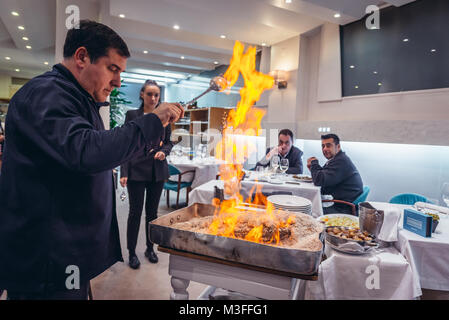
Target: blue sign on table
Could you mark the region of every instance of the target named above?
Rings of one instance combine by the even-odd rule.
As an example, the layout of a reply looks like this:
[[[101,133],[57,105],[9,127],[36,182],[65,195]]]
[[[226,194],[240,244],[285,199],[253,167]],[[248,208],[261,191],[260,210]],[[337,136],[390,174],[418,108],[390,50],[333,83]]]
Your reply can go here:
[[[415,210],[409,209],[404,209],[403,228],[410,231],[415,233],[424,237],[431,237],[432,233],[432,217],[428,215]]]

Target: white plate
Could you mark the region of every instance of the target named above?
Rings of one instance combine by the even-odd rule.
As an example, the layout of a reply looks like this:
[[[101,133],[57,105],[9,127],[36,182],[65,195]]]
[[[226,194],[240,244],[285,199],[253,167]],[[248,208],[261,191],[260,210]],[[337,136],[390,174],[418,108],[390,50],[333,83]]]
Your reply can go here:
[[[326,240],[324,245],[327,245],[331,247],[331,248],[340,252],[355,255],[361,255],[369,253],[370,251],[374,249],[374,247],[369,247],[365,248],[361,246],[356,243],[348,243],[342,246],[338,247]]]
[[[296,208],[301,207],[301,208],[310,206],[312,205],[311,201],[305,198],[297,196],[291,195],[272,195],[267,198],[267,201],[271,202],[275,205],[281,206],[283,207]]]
[[[326,214],[328,215],[324,215],[317,218],[318,221],[322,221],[326,218],[341,218],[345,217],[350,219],[353,221],[358,223],[359,222],[359,218],[356,216],[351,215],[347,214]]]
[[[267,182],[271,184],[283,184],[284,182],[284,181],[277,179],[268,179]]]

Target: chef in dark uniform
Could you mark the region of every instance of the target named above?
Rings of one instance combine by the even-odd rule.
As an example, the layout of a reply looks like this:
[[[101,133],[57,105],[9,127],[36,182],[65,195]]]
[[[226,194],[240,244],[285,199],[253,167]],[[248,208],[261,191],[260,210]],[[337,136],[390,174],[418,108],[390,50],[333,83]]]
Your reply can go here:
[[[153,145],[158,145],[166,125],[179,119],[183,114],[183,108],[178,104],[163,103],[154,112],[127,122],[124,126],[108,131],[104,129],[99,110],[113,89],[120,86],[120,73],[125,70],[129,52],[127,46],[117,33],[103,24],[82,20],[78,29],[69,30],[65,41],[63,62],[54,66],[52,70],[31,80],[20,89],[10,101],[5,130],[8,136],[6,140],[0,179],[0,288],[8,290],[8,299],[86,299],[89,281],[119,261],[123,261],[120,244],[115,204],[115,192],[112,169],[145,153]]]

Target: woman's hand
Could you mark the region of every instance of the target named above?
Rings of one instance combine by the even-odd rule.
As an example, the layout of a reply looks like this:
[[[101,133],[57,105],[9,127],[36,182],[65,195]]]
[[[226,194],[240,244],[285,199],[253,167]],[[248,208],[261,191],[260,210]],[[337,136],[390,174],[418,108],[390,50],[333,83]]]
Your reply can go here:
[[[127,179],[129,178],[125,177],[121,177],[123,178],[120,178],[120,183],[122,187],[126,187],[127,185]]]
[[[165,153],[161,151],[160,151],[156,153],[154,157],[154,159],[160,160],[161,161],[165,160]]]

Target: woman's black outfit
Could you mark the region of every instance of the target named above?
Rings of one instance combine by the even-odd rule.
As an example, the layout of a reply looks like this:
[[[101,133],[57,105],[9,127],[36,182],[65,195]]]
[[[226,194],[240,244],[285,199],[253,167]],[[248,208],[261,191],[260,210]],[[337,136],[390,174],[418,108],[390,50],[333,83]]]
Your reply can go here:
[[[140,224],[144,201],[144,195],[146,190],[145,210],[146,214],[145,225],[147,250],[145,254],[153,262],[157,262],[157,258],[153,251],[153,243],[149,240],[148,227],[148,222],[157,218],[157,214],[158,206],[164,183],[169,178],[167,159],[161,161],[153,158],[157,152],[161,151],[168,157],[173,145],[170,139],[171,133],[170,124],[164,130],[160,140],[159,145],[148,145],[144,153],[121,166],[121,177],[128,177],[127,186],[129,198],[129,204],[130,208],[127,226],[127,247],[131,257],[135,256],[135,251]],[[136,110],[131,110],[126,113],[125,123],[139,117],[143,116],[143,107]],[[153,260],[147,255],[152,254]]]

